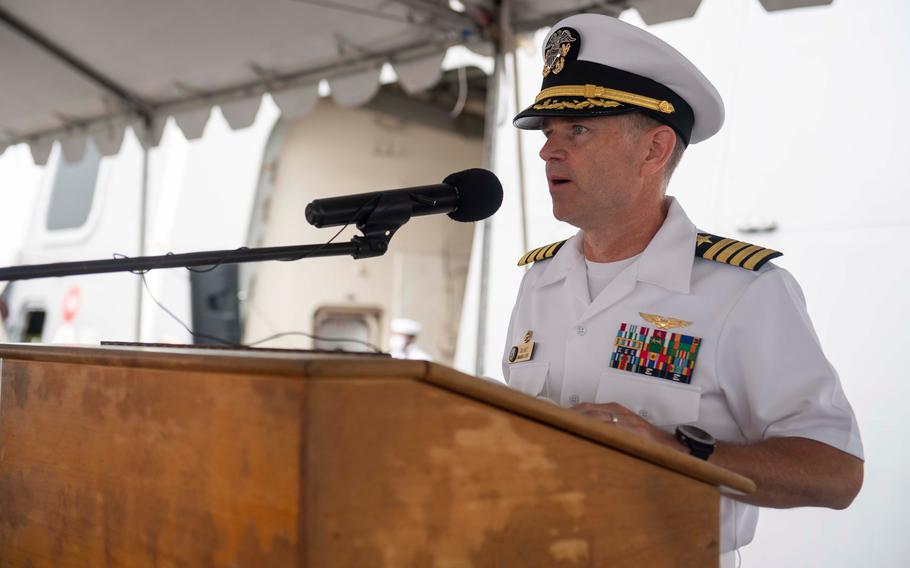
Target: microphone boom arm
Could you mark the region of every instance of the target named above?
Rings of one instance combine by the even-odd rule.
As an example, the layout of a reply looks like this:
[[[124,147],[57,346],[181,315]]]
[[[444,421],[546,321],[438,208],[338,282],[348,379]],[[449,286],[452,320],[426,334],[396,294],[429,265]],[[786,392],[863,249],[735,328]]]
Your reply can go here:
[[[282,261],[293,261],[308,258],[351,255],[355,259],[368,258],[381,256],[387,252],[389,242],[397,230],[410,220],[413,211],[411,200],[406,195],[389,193],[378,196],[376,204],[370,212],[365,222],[358,223],[357,227],[363,234],[352,238],[349,242],[306,245],[232,249],[175,254],[14,266],[0,268],[0,281],[9,281],[117,272],[144,272],[152,269],[185,267],[214,266],[225,264],[275,260]]]

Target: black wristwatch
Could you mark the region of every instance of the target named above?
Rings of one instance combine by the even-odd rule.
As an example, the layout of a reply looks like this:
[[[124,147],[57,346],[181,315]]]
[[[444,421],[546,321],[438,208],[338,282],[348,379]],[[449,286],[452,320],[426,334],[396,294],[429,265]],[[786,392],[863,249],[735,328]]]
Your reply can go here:
[[[698,458],[705,460],[713,453],[716,445],[716,441],[712,435],[705,431],[697,427],[690,425],[679,425],[676,429],[675,434],[676,438],[690,449],[690,454]]]

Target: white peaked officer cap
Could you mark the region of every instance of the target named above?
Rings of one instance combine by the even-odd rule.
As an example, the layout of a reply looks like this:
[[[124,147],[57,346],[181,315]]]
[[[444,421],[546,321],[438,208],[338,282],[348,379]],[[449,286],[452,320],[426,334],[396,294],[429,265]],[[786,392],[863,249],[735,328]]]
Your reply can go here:
[[[410,335],[414,336],[420,333],[421,329],[421,324],[415,320],[404,318],[396,318],[391,321],[390,329],[394,333],[405,335]]]
[[[544,62],[542,87],[533,104],[518,114],[512,123],[520,129],[540,129],[543,117],[606,116],[640,111],[673,128],[686,144],[702,142],[719,131],[724,121],[724,106],[720,94],[705,76],[686,58],[675,49],[647,31],[609,16],[594,14],[578,14],[556,23],[543,46]]]

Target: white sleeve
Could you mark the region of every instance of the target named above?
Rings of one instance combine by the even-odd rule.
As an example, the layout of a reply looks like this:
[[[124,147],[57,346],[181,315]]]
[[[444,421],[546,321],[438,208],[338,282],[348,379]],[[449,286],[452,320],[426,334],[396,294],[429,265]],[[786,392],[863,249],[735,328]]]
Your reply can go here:
[[[717,352],[718,380],[727,398],[734,418],[748,440],[758,440],[776,437],[803,437],[819,441],[862,458],[863,449],[855,416],[846,398],[836,372],[825,357],[807,312],[804,296],[795,279],[785,270],[774,267],[763,272],[751,283],[728,315],[723,327]]]

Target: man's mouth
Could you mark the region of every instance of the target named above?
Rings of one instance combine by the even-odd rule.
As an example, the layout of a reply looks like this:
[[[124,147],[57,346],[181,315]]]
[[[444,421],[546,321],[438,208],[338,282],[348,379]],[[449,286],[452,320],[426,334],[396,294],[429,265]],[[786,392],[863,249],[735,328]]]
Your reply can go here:
[[[548,176],[548,180],[551,187],[558,187],[572,181],[568,178],[556,175]]]

